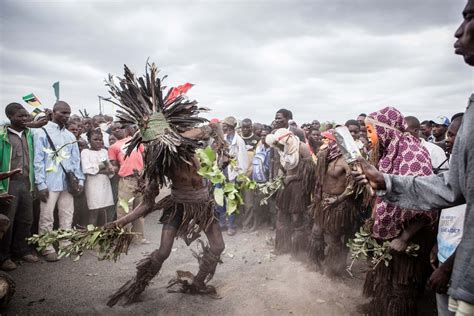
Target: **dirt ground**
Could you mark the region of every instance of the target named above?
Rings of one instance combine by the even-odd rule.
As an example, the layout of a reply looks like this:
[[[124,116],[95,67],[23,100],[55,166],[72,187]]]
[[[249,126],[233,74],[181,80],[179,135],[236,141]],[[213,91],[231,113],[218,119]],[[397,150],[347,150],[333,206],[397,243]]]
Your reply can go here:
[[[221,299],[217,299],[206,296],[195,296],[168,292],[167,285],[169,280],[175,276],[176,270],[187,270],[195,273],[198,269],[197,261],[193,256],[191,250],[197,250],[197,241],[188,248],[181,239],[176,241],[170,257],[164,264],[162,269],[141,296],[141,302],[126,307],[118,306],[110,308],[106,305],[109,295],[135,275],[135,264],[147,254],[158,248],[162,225],[158,224],[160,212],[155,212],[147,217],[145,223],[145,237],[152,243],[144,245],[132,245],[127,256],[123,255],[118,262],[99,261],[93,252],[87,253],[77,263],[67,258],[51,264],[42,260],[35,264],[24,263],[10,273],[16,281],[16,292],[6,313],[13,315],[149,315],[326,315],[356,315],[356,305],[368,301],[360,295],[367,267],[364,262],[357,262],[352,269],[354,277],[348,276],[342,280],[333,280],[315,271],[305,264],[293,259],[290,255],[275,256],[272,251],[275,232],[267,228],[250,233],[239,232],[234,236],[223,234],[226,245],[222,258],[223,264],[219,265],[213,280],[209,284],[214,285]],[[436,313],[431,299],[427,304],[423,303],[425,315],[432,315]]]
[[[211,283],[216,287],[221,299],[199,296],[192,296],[167,292],[166,284],[175,274],[175,270],[187,270],[197,272],[197,263],[188,247],[180,239],[176,242],[172,254],[160,273],[142,295],[142,302],[130,306],[109,308],[105,304],[109,295],[135,274],[135,262],[157,247],[161,225],[157,225],[158,214],[147,218],[147,237],[153,242],[148,245],[135,246],[118,263],[98,261],[92,254],[87,254],[77,262],[67,259],[52,263],[24,264],[11,273],[17,283],[17,291],[7,313],[12,314],[88,314],[121,315],[131,314],[180,315],[201,315],[205,314],[226,315],[344,315],[355,314],[355,305],[361,302],[361,292],[362,276],[343,281],[332,281],[319,273],[311,271],[304,264],[293,260],[289,255],[275,256],[271,253],[272,247],[268,241],[275,233],[267,229],[252,233],[239,233],[232,237],[224,235],[227,246],[223,258],[224,263],[218,266],[217,272]]]
[[[53,263],[42,262],[35,264],[23,264],[10,274],[16,279],[17,291],[7,311],[8,314],[32,315],[47,314],[63,315],[68,314],[109,315],[149,314],[158,315],[202,315],[206,314],[223,315],[354,315],[356,305],[364,301],[360,294],[363,281],[363,264],[355,267],[355,278],[348,278],[342,281],[333,281],[293,259],[288,255],[276,256],[272,254],[272,241],[275,233],[267,228],[251,233],[238,232],[234,237],[224,234],[226,249],[222,257],[224,263],[219,265],[214,278],[210,283],[216,287],[221,299],[172,293],[168,293],[166,286],[177,270],[197,271],[197,260],[192,256],[191,249],[196,249],[197,242],[187,248],[182,240],[177,240],[170,257],[165,263],[162,270],[142,295],[142,302],[126,307],[117,306],[110,308],[105,305],[108,296],[134,275],[136,262],[159,246],[159,238],[162,226],[158,224],[159,212],[146,217],[146,238],[152,242],[147,245],[136,245],[131,248],[128,255],[124,256],[116,263],[100,261],[91,253],[85,254],[77,263],[67,258]]]

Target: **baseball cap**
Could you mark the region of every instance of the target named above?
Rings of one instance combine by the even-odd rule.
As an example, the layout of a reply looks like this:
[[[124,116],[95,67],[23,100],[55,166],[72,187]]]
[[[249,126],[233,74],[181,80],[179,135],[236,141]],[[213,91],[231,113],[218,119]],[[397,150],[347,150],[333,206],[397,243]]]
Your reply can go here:
[[[224,119],[222,122],[224,124],[226,124],[230,126],[236,127],[237,123],[237,121],[235,117],[231,116],[225,118]]]
[[[448,126],[450,125],[450,121],[447,117],[443,116],[439,116],[435,119],[430,121],[432,124]]]

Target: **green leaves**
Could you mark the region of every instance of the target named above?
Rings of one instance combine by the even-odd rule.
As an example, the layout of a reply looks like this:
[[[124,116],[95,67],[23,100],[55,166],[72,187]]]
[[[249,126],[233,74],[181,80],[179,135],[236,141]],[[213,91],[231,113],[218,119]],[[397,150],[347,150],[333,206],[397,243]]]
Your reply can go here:
[[[260,201],[260,205],[267,205],[268,203],[268,199],[269,199],[279,190],[283,187],[284,183],[284,176],[280,176],[271,181],[272,182],[259,183],[255,183],[255,187],[262,193],[266,196]]]
[[[242,191],[256,188],[256,183],[248,178],[245,174],[239,174],[236,179],[236,182],[229,182],[224,175],[222,171],[218,168],[216,153],[209,146],[204,149],[198,149],[196,152],[198,158],[201,166],[198,172],[199,175],[208,180],[214,185],[220,185],[221,188],[214,188],[214,198],[217,204],[223,206],[226,202],[226,209],[228,216],[238,211],[238,207],[244,203],[242,196]],[[236,166],[236,162],[234,158],[230,163],[231,166]]]
[[[78,141],[74,141],[65,144],[56,150],[54,150],[50,148],[43,148],[43,150],[53,162],[53,164],[49,166],[46,170],[46,172],[50,173],[51,172],[57,172],[57,166],[64,160],[66,160],[70,158],[70,154],[69,156],[63,149],[65,146],[73,144],[77,142]]]
[[[217,204],[221,206],[225,205],[224,204],[224,193],[223,189],[219,188],[215,188],[214,191],[214,198]]]
[[[120,207],[124,210],[124,212],[128,214],[130,209],[129,205],[132,204],[135,198],[135,197],[130,198],[132,199],[126,200],[128,199],[119,198],[118,202]]]
[[[204,149],[198,149],[196,152],[198,158],[201,166],[198,172],[199,175],[208,180],[214,185],[219,184],[222,188],[214,188],[214,198],[217,204],[223,206],[225,201],[227,206],[226,209],[228,215],[238,212],[238,207],[244,203],[242,193],[245,190],[252,190],[257,189],[262,192],[265,196],[260,202],[261,205],[265,205],[270,197],[283,187],[284,181],[283,182],[284,176],[277,177],[274,181],[261,184],[258,184],[254,181],[250,179],[243,173],[239,173],[236,179],[236,182],[229,182],[217,165],[216,154],[209,146]],[[230,160],[230,166],[237,167],[235,159]]]
[[[122,228],[110,228],[96,227],[93,225],[89,225],[85,228],[63,230],[63,229],[47,232],[40,235],[36,234],[27,239],[28,243],[36,245],[37,250],[40,252],[51,246],[63,243],[64,245],[59,248],[58,254],[60,258],[65,257],[76,256],[74,261],[78,260],[86,250],[96,250],[99,254],[99,260],[110,260],[117,261],[122,253],[127,253],[129,245],[132,239],[134,234]]]
[[[393,258],[391,251],[390,242],[386,241],[381,245],[371,236],[370,232],[365,231],[362,226],[359,231],[355,234],[355,238],[349,240],[347,244],[351,252],[351,263],[347,270],[351,275],[351,270],[352,266],[356,260],[370,258],[374,270],[382,261],[388,268],[390,260]],[[419,249],[419,245],[411,243],[404,252],[408,255],[416,257]]]

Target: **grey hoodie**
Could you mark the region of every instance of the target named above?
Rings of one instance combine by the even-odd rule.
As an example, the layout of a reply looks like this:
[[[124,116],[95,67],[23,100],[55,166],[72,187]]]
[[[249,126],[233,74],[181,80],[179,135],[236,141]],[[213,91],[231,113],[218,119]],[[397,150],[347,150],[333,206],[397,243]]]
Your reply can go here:
[[[450,171],[440,174],[426,177],[412,177],[384,174],[387,190],[379,193],[380,196],[389,202],[396,204],[404,208],[425,210],[442,209],[466,203],[466,211],[463,238],[457,249],[453,272],[451,278],[451,285],[448,293],[452,298],[474,304],[474,93],[470,98],[463,120],[457,135],[451,158]]]

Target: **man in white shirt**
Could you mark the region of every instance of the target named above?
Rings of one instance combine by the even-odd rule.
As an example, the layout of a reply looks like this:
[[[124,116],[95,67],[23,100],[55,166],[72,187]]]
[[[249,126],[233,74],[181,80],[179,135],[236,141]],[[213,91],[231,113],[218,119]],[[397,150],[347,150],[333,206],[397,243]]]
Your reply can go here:
[[[222,127],[225,134],[224,136],[229,145],[229,154],[236,159],[237,165],[234,169],[230,164],[225,171],[225,173],[229,181],[235,181],[239,173],[244,173],[247,171],[249,164],[246,146],[244,141],[235,131],[237,124],[237,120],[231,116],[225,118],[222,122]],[[235,218],[234,214],[227,216],[226,215],[226,210],[225,205],[222,207],[218,206],[217,209],[219,213],[219,217],[221,229],[225,229],[227,226],[227,232],[229,236],[235,235],[236,231]],[[228,223],[226,226],[226,216]]]
[[[443,149],[439,146],[438,146],[433,143],[427,141],[420,137],[421,144],[426,148],[429,153],[431,159],[432,165],[433,170],[435,174],[445,171],[449,169],[449,165],[447,156]],[[419,120],[415,117],[411,116],[407,116],[405,119],[408,126],[407,131],[414,136],[419,138],[420,124]]]

